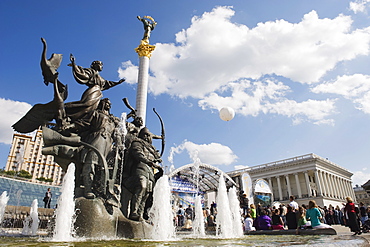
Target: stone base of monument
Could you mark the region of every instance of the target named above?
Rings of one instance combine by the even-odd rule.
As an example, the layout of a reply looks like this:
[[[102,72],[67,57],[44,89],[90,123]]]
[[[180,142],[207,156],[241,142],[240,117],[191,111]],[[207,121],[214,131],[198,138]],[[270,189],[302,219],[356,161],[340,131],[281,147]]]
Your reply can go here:
[[[83,197],[80,197],[75,200],[77,210],[75,223],[76,235],[80,237],[93,238],[113,238],[118,237],[134,239],[138,239],[149,238],[152,226],[144,221],[133,221],[126,218],[122,213],[119,208],[111,207],[106,208],[102,199],[97,198],[93,199],[87,199]]]

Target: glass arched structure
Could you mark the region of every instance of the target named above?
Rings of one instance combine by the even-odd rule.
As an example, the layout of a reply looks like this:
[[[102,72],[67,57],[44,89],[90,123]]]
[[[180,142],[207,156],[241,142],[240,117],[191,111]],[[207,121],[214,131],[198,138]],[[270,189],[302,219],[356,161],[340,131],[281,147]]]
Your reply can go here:
[[[237,184],[233,181],[231,177],[221,170],[216,167],[207,164],[199,163],[199,180],[197,184],[197,166],[194,164],[189,164],[176,169],[169,173],[169,178],[174,178],[176,177],[184,181],[187,181],[195,185],[198,185],[199,190],[202,192],[210,192],[217,191],[219,182],[220,176],[223,175],[227,189],[234,186],[239,189]]]

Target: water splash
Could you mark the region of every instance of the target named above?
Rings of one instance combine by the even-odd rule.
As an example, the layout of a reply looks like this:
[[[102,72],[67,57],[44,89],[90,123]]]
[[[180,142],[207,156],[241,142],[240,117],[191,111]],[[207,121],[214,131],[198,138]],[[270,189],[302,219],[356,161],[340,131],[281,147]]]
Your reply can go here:
[[[163,175],[162,177],[158,179],[154,188],[153,195],[153,205],[150,210],[149,215],[150,215],[153,226],[151,235],[152,239],[159,240],[167,240],[175,238],[175,228],[173,224],[173,217],[171,203],[171,189],[169,183],[169,178],[167,175]]]
[[[0,199],[0,226],[1,228],[1,224],[3,221],[3,219],[6,207],[9,200],[9,196],[7,195],[7,191],[5,191],[1,194]]]
[[[229,189],[228,195],[232,221],[233,238],[234,237],[242,237],[243,235],[243,230],[242,219],[240,210],[239,201],[237,196],[237,192],[235,187],[233,187]]]
[[[229,199],[228,199],[226,186],[223,174],[221,174],[219,181],[218,192],[216,202],[217,200],[217,206],[218,210],[216,224],[216,232],[217,236],[221,236],[223,238],[229,238],[234,237],[232,229],[230,226],[232,225],[231,213],[229,203]]]
[[[58,206],[55,213],[56,216],[54,232],[52,240],[55,241],[70,241],[74,240],[73,238],[74,232],[75,210],[74,194],[75,180],[75,166],[72,162],[68,167],[67,173],[63,179],[63,182],[61,190],[61,194],[58,200]]]
[[[195,216],[193,224],[193,232],[194,236],[199,237],[203,237],[205,236],[205,232],[204,217],[202,208],[201,197],[200,195],[197,195],[195,199]]]
[[[39,223],[40,222],[38,216],[38,200],[36,199],[34,199],[31,205],[30,214],[30,216],[32,220],[31,231],[31,235],[36,235],[38,229]]]
[[[22,234],[25,235],[30,235],[35,236],[37,233],[38,227],[40,222],[38,216],[38,200],[36,199],[34,199],[31,205],[30,211],[30,215],[26,217],[25,221],[23,222],[24,224],[22,231]]]

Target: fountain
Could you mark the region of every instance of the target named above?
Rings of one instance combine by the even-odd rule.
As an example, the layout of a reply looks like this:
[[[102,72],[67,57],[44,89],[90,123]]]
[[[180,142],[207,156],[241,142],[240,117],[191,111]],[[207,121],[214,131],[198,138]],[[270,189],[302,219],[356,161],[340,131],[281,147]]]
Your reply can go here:
[[[221,175],[219,181],[217,199],[217,206],[218,210],[216,224],[216,234],[221,237],[224,238],[229,238],[236,237],[234,236],[232,228],[229,227],[233,225],[232,218],[229,216],[233,215],[231,213],[229,201],[227,194],[227,192],[225,182],[223,175]]]
[[[153,204],[151,208],[149,213],[151,221],[153,226],[151,236],[152,239],[157,240],[167,240],[174,239],[175,235],[175,230],[173,222],[173,215],[171,205],[171,189],[169,183],[169,179],[167,175],[164,175],[158,180],[153,193]]]
[[[22,235],[28,235],[35,236],[37,233],[38,228],[40,220],[39,221],[38,214],[38,200],[36,199],[34,199],[31,205],[30,211],[30,215],[26,217],[23,223]]]
[[[197,195],[195,199],[195,216],[193,224],[193,232],[194,236],[199,237],[203,237],[206,235],[205,232],[205,228],[203,212],[202,208],[201,197],[200,195]]]
[[[231,213],[232,223],[233,236],[236,237],[240,237],[244,235],[243,230],[242,219],[240,210],[239,201],[237,197],[237,191],[235,187],[231,187],[233,188],[230,188],[228,193],[229,205]]]
[[[75,164],[70,164],[63,180],[60,197],[58,199],[57,207],[55,211],[55,221],[54,232],[52,240],[55,241],[73,241],[74,228],[75,202],[74,202],[75,172]]]
[[[0,227],[1,227],[3,220],[4,215],[7,204],[9,200],[9,196],[7,195],[7,191],[5,191],[1,194],[0,199]]]

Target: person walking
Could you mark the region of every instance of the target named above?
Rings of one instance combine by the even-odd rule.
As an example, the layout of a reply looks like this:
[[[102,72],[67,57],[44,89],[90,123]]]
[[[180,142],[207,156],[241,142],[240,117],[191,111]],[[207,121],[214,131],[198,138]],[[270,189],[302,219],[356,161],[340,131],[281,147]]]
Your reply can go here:
[[[51,188],[48,188],[46,194],[45,192],[45,196],[43,200],[44,202],[44,208],[50,208],[50,206],[52,195]]]
[[[360,229],[358,218],[358,215],[357,217],[355,206],[351,197],[346,197],[346,200],[347,202],[345,206],[345,212],[347,215],[346,221],[347,219],[347,224],[350,228],[351,232],[354,232],[354,235],[359,235],[362,233]]]

